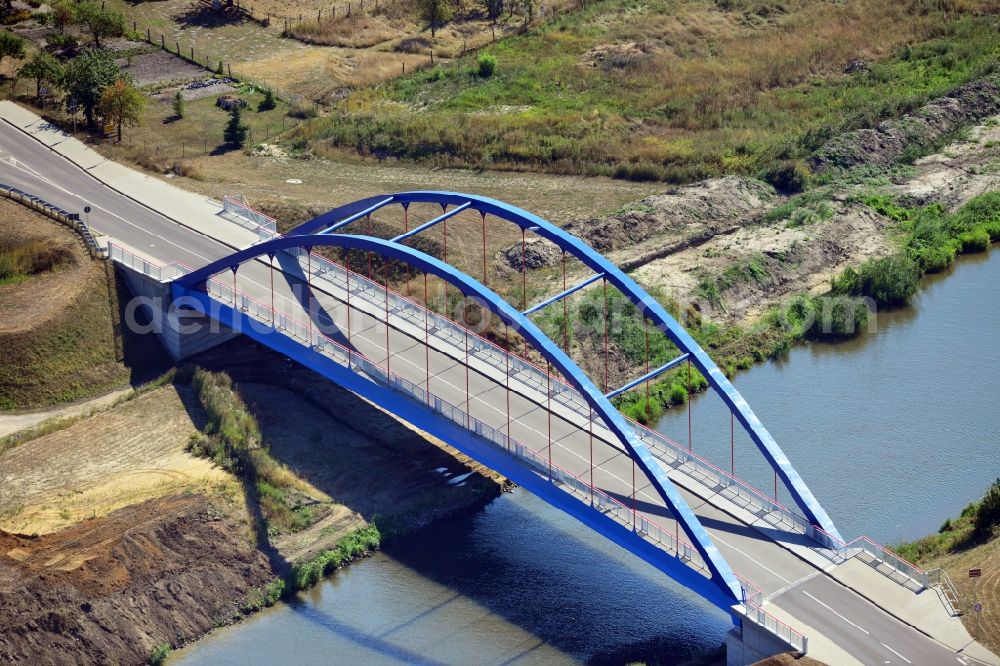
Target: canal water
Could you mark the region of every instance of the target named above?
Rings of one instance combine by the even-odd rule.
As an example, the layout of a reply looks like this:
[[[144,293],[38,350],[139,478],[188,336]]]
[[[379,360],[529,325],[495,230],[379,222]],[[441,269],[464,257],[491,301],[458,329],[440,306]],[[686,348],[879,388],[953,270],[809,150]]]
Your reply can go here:
[[[647,659],[671,665],[722,644],[729,618],[638,560],[527,493],[516,490],[475,515],[446,524],[346,569],[288,604],[279,605],[236,626],[219,630],[171,658],[177,664],[344,664],[617,663]],[[865,533],[887,544],[927,534],[979,496],[1000,473],[1000,411],[995,403],[1000,390],[1000,255],[966,258],[948,275],[928,280],[911,307],[877,315],[878,333],[847,343],[796,348],[781,362],[763,364],[739,375],[735,382],[847,538]],[[692,401],[692,448],[728,469],[731,455],[730,420],[719,399],[707,394]],[[772,476],[755,459],[749,439],[735,436],[735,471],[773,493]],[[669,412],[657,427],[678,441],[688,442],[687,409]]]

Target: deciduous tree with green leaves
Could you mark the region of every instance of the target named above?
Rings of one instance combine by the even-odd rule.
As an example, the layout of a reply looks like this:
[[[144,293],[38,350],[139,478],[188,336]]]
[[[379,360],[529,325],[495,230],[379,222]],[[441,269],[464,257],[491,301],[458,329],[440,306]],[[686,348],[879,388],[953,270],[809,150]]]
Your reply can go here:
[[[0,32],[0,64],[5,57],[23,58],[25,54],[25,43],[24,39],[6,30]]]
[[[76,5],[76,19],[93,37],[95,48],[101,48],[101,38],[122,36],[126,30],[126,24],[124,14],[107,8],[95,2],[85,1]]]
[[[68,95],[67,101],[69,105],[78,104],[83,107],[87,123],[92,126],[95,118],[94,112],[105,88],[120,79],[129,80],[128,76],[122,73],[111,54],[103,50],[87,49],[66,65],[64,79],[64,88]]]
[[[117,141],[121,142],[123,124],[132,127],[139,125],[141,113],[147,102],[146,96],[125,79],[118,79],[112,84],[104,88],[97,106],[97,111],[107,121],[117,126]]]
[[[65,1],[53,3],[50,15],[50,22],[52,26],[57,28],[60,34],[64,33],[66,26],[72,25],[76,19],[75,12],[73,6]]]
[[[19,69],[19,75],[34,80],[36,84],[36,99],[40,98],[43,84],[57,85],[61,83],[64,75],[64,69],[62,65],[55,57],[45,50],[40,50],[26,63]]]

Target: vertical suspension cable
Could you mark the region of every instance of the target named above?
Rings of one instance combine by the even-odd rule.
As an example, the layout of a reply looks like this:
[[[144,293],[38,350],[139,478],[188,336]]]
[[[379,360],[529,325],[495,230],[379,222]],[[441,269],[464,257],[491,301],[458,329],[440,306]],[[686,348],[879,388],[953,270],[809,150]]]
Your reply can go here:
[[[510,388],[509,384],[510,374],[510,349],[508,325],[506,321],[504,323],[504,344],[506,352],[505,358],[506,362],[505,384],[506,390],[506,398],[507,446],[508,450],[512,450],[511,439],[510,397]]]
[[[522,240],[521,244],[522,254],[521,268],[522,288],[521,311],[527,310],[526,303],[526,249],[525,230],[522,226],[521,230],[522,232]]]
[[[551,406],[551,363],[546,362],[547,394],[547,433],[548,444],[547,448],[549,475],[549,480],[552,481],[552,454],[551,450],[552,446]]]
[[[594,476],[593,453],[593,407],[588,405],[589,407],[589,419],[588,423],[589,437],[589,469],[591,496],[591,505],[593,506],[595,498]]]
[[[271,307],[272,327],[276,328],[276,315],[275,304],[274,281],[274,270],[273,265],[274,255],[269,253],[270,290],[271,288]]]
[[[238,266],[231,268],[233,276],[233,288],[232,286],[233,294],[233,298],[232,300],[234,309],[237,309],[237,274]]]
[[[689,451],[693,451],[692,428],[691,394],[691,363],[688,359],[687,366],[687,396],[688,426],[689,434],[688,439]]]
[[[373,279],[372,262],[372,252],[370,251],[366,251],[368,268],[368,276],[369,280]],[[371,215],[369,214],[366,218],[366,235],[371,235]]]
[[[776,503],[778,500],[778,478],[776,470],[774,473],[774,499]]]
[[[643,325],[645,341],[645,373],[648,375],[650,371],[650,360],[649,337],[649,327],[645,313],[643,316]],[[648,378],[645,383],[646,403],[646,409],[647,417],[652,417],[652,412],[650,402],[650,381]]]
[[[409,263],[406,263],[406,283],[405,292],[407,297],[411,296],[410,288],[411,270]],[[408,226],[408,203],[403,203],[404,217],[404,234],[409,231]]]
[[[636,491],[636,484],[635,480],[636,472],[636,466],[634,458],[632,458],[632,504],[633,532],[637,531],[637,514]]]
[[[311,247],[307,247],[307,311],[308,333],[308,344],[311,349],[312,346],[312,323],[313,307],[311,285]]]
[[[734,435],[735,431],[734,426],[734,415],[731,411],[730,417],[731,415],[731,474],[735,477],[735,460],[734,456],[735,448],[735,442]]]
[[[428,300],[427,273],[423,272],[424,301],[425,347],[425,389],[428,405],[431,405],[431,397],[429,381],[430,376],[429,367],[430,369],[429,358],[429,322],[430,304]]]
[[[348,347],[351,347],[351,307],[350,302],[351,288],[350,284],[351,270],[350,264],[351,252],[349,249],[347,253],[345,265],[345,283],[347,314],[347,337]],[[348,360],[348,365],[350,366],[349,358]]]
[[[609,323],[608,300],[607,281],[605,277],[603,281],[604,299],[604,392],[607,393],[609,389],[609,346],[608,342],[609,336]]]
[[[568,339],[569,333],[568,310],[568,296],[562,299],[563,303],[563,327],[564,347],[567,354],[569,354],[569,343]],[[566,265],[566,251],[562,250],[562,284],[563,292],[565,292],[567,288]]]
[[[390,361],[391,357],[390,346],[390,326],[389,319],[388,296],[389,264],[387,259],[383,257],[385,287],[384,292],[386,335],[386,364],[387,376],[390,371]]]
[[[488,286],[487,261],[487,249],[486,226],[486,213],[481,211],[482,231],[483,263],[483,284]]]
[[[466,429],[471,428],[471,409],[470,396],[469,373],[469,346],[468,342],[469,338],[469,333],[465,319],[465,314],[463,309],[463,326],[465,341],[465,369],[466,391]]]

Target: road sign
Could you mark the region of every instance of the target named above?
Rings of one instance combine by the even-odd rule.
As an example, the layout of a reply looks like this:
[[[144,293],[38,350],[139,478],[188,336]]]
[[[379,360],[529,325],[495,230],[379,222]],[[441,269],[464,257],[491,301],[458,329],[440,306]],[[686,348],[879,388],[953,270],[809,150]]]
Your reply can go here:
[[[981,603],[977,603],[974,605],[974,609],[977,613],[981,612],[983,607]]]
[[[973,569],[969,569],[969,574],[968,574],[970,578],[979,577],[983,574],[981,568],[971,568]]]

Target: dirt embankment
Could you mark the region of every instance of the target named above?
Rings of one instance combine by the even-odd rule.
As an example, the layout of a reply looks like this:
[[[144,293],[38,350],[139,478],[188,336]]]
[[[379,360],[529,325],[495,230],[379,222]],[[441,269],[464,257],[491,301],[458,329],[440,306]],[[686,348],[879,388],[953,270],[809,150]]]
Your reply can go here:
[[[865,195],[880,192],[906,197],[917,206],[939,201],[951,211],[976,195],[1000,188],[1000,117],[988,117],[1000,111],[1000,79],[991,77],[964,86],[904,118],[837,137],[818,151],[811,162],[817,171],[863,165],[871,168],[872,178],[830,182],[796,197],[781,196],[763,182],[734,176],[704,181],[648,197],[606,217],[573,220],[564,226],[646,285],[656,288],[682,306],[690,303],[711,322],[750,325],[770,308],[781,304],[796,293],[825,291],[832,276],[867,259],[893,253],[898,225],[863,203]],[[522,260],[538,282],[562,280],[557,269],[562,254],[553,244],[537,238],[527,243]],[[919,161],[890,184],[876,177],[974,122],[981,122],[962,139]],[[521,270],[522,249],[519,241],[494,255],[498,270],[512,273]],[[584,279],[590,272],[571,262],[569,284]]]
[[[810,166],[815,173],[822,173],[832,168],[850,168],[862,166],[885,168],[893,165],[905,158],[907,154],[931,148],[957,130],[1000,112],[1000,77],[990,77],[961,86],[946,97],[932,101],[914,113],[881,123],[875,128],[852,131],[836,137],[825,144],[810,158]]]
[[[105,517],[87,521],[57,533],[35,538],[0,533],[0,661],[7,663],[56,664],[100,663],[145,664],[154,646],[165,643],[176,644],[201,635],[231,617],[252,588],[264,585],[272,576],[267,558],[240,538],[240,527],[220,514],[203,496],[196,495],[161,498],[118,510]]]

